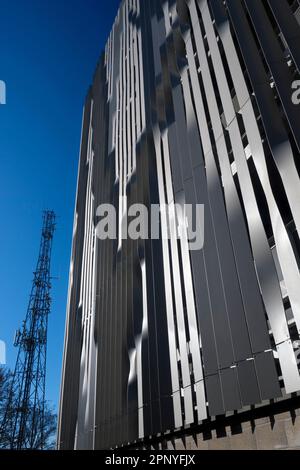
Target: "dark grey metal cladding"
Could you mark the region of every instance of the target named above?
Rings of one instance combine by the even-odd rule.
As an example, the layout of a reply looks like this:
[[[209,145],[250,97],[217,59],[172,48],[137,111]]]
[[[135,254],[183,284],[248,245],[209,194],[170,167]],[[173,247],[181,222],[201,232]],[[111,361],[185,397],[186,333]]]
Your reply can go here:
[[[216,416],[225,414],[225,408],[224,404],[219,373],[218,374],[207,376],[205,380],[206,387],[208,398],[209,411],[211,416]]]
[[[285,40],[288,45],[289,50],[298,69],[300,72],[300,52],[299,48],[300,36],[300,28],[298,23],[287,2],[279,0],[268,0],[269,6],[273,13],[276,20]]]
[[[291,210],[293,214],[296,226],[300,229],[300,217],[299,204],[300,199],[299,186],[299,178],[293,157],[293,154],[286,129],[284,125],[274,98],[267,75],[253,37],[242,6],[239,2],[228,0],[227,5],[228,9],[241,51],[244,60],[247,67],[247,72],[253,88],[271,151],[284,185],[285,192],[289,201]],[[291,91],[289,87],[290,80],[286,84],[284,81],[280,83],[285,89]],[[293,116],[300,111],[293,109]],[[288,98],[292,106],[291,96],[291,92]]]
[[[83,116],[80,159],[78,172],[77,193],[74,220],[74,224],[79,224],[76,232],[73,237],[72,246],[72,255],[73,269],[72,278],[70,272],[70,284],[68,298],[69,310],[66,323],[64,359],[64,365],[61,389],[60,414],[60,425],[58,433],[58,444],[61,449],[68,449],[73,447],[75,438],[77,414],[76,413],[79,396],[80,352],[81,353],[79,346],[81,342],[81,312],[78,308],[81,273],[81,266],[83,242],[83,234],[85,211],[85,197],[87,174],[85,159],[87,148],[91,107],[91,94],[89,91],[83,112]]]
[[[220,363],[220,368],[232,365],[235,361],[239,361],[251,356],[251,352],[248,335],[246,328],[245,318],[243,316],[243,308],[241,302],[234,305],[233,299],[239,299],[238,295],[233,296],[234,276],[236,276],[236,269],[232,263],[234,259],[230,239],[226,249],[224,243],[224,229],[227,225],[227,220],[225,217],[225,212],[223,203],[221,203],[222,199],[221,190],[221,185],[219,182],[219,190],[217,184],[218,178],[214,161],[214,157],[212,151],[205,154],[208,162],[207,171],[210,170],[211,179],[215,183],[211,186],[214,192],[210,199],[210,205],[215,212],[215,220],[218,220],[218,224],[222,224],[222,235],[223,239],[218,238],[219,249],[213,248],[209,254],[208,259],[213,259],[213,252],[219,253],[219,264],[223,254],[224,260],[221,269],[222,277],[218,280],[216,277],[215,269],[209,280],[209,286],[212,286],[215,281],[219,285],[223,285],[226,289],[226,280],[224,285],[224,279],[230,280],[230,288],[228,283],[226,300],[217,299],[217,307],[223,305],[225,309],[228,308],[231,330],[232,339],[235,344],[235,350],[236,358],[233,358],[231,363]],[[231,339],[224,337],[224,328],[218,332],[218,327],[220,323],[216,315],[217,308],[212,308],[213,314],[215,321],[215,328],[217,339],[217,347],[221,347],[223,338],[227,348],[230,340]],[[206,233],[204,251],[205,253],[210,243],[211,238]],[[237,382],[232,381],[232,386],[236,396],[238,396]],[[204,76],[204,86],[208,86],[209,82],[208,75]],[[198,27],[196,37],[196,46],[198,41],[200,41],[200,31]],[[213,234],[217,238],[216,234],[221,233],[215,226]],[[209,107],[212,106],[213,97],[210,93],[210,102]],[[203,50],[198,51],[202,58],[205,53]],[[224,349],[219,349],[221,358]],[[206,218],[206,223],[205,227],[207,230],[208,223]],[[237,288],[236,293],[240,291],[237,283]],[[226,260],[225,252],[229,256]],[[241,319],[241,324],[236,321]],[[216,204],[219,199],[219,206]],[[213,180],[213,174],[216,175]],[[230,274],[230,265],[232,270]],[[252,379],[256,382],[255,377]],[[236,315],[233,318],[232,314]],[[244,331],[244,336],[242,336]],[[201,58],[200,65],[201,67]]]
[[[255,278],[254,267],[252,263],[250,265],[250,250],[248,249],[249,243],[247,235],[244,239],[244,246],[248,251],[248,269],[250,266],[250,274],[252,271],[252,283],[253,287],[256,291],[259,301],[258,305],[253,305],[254,311],[258,314],[258,318],[260,319],[262,328],[261,330],[263,334],[261,337],[262,342],[256,343],[256,347],[259,346],[261,347],[257,349],[259,351],[269,346],[269,341],[267,341],[267,334],[266,323],[264,319],[264,312],[262,308],[262,305],[258,290],[257,281]],[[241,254],[240,259],[236,258],[239,261],[240,271],[241,274],[245,271],[241,268],[245,262],[247,258],[243,259],[245,256],[245,250],[242,250],[243,246],[242,240],[240,235],[244,232],[236,231],[234,224],[232,227],[231,223],[237,224],[237,219],[242,221],[242,214],[240,211],[240,217],[237,216],[236,210],[235,213],[230,224],[231,233],[232,235],[236,234],[235,238],[232,239],[235,240],[237,250],[235,251],[236,255]],[[255,339],[255,330],[257,330],[257,326],[255,322],[251,322],[252,311],[249,310],[249,305],[245,304],[248,311],[248,319],[250,319],[250,327],[251,337]],[[210,109],[213,105],[213,93],[212,89],[207,89],[207,94],[210,96],[209,107]],[[234,193],[231,188],[229,204],[229,216],[232,205],[232,196]],[[198,54],[201,54],[200,63],[200,69],[201,67],[201,59],[203,59],[205,52],[203,48]],[[208,28],[210,20],[206,16],[204,23],[205,27]],[[216,117],[218,112],[214,111],[216,116],[212,119],[213,127],[218,118]],[[219,150],[219,154],[220,156],[226,152],[225,148]],[[223,175],[223,181],[226,191],[226,182],[224,172]],[[244,293],[246,288],[249,292],[249,284],[247,287],[244,282],[243,287],[244,285]],[[207,78],[205,87],[210,85],[210,84]],[[196,15],[196,11],[193,11],[193,18],[195,19]],[[209,43],[211,46],[211,36],[208,36]],[[256,379],[255,375],[252,376],[255,385]],[[246,299],[250,300],[250,295],[246,295]],[[277,378],[274,387],[279,384]],[[225,87],[226,77],[224,83],[224,76],[222,81]],[[202,2],[201,7],[205,6],[205,2]],[[204,122],[200,128],[202,132],[203,127]],[[223,91],[221,87],[221,100]],[[216,73],[218,73],[221,67],[219,67]],[[221,164],[221,171],[224,167]],[[240,229],[244,226],[240,224]],[[259,314],[259,304],[261,305]],[[249,398],[251,402],[251,394]],[[219,125],[219,126],[221,130],[221,126]],[[213,53],[212,48],[211,51]],[[240,245],[240,249],[238,248]],[[218,139],[217,144],[218,146]],[[231,175],[231,168],[230,173]]]
[[[149,359],[150,383],[151,389],[150,391],[151,401],[148,406],[151,406],[151,433],[158,433],[161,426],[160,412],[159,373],[160,366],[158,358],[157,339],[159,315],[159,305],[159,291],[157,292],[155,288],[163,288],[163,283],[159,285],[154,282],[153,269],[161,271],[160,260],[157,259],[159,265],[154,265],[153,253],[155,248],[153,240],[147,240],[145,244],[145,257],[147,280],[148,311],[153,313],[148,316],[149,344]],[[153,142],[151,142],[151,137],[146,135],[145,143],[146,147],[143,157],[143,169],[145,186],[144,187],[144,203],[156,197],[157,193],[156,184],[155,180],[150,177],[153,176],[153,168],[150,167],[153,165]]]
[[[219,366],[222,367],[233,365],[234,360],[228,323],[228,319],[224,307],[225,303],[221,277],[218,271],[219,262],[217,253],[216,246],[212,244],[214,239],[214,234],[208,214],[205,225],[205,247],[204,252],[208,251],[210,255],[207,269],[209,281],[211,280],[210,289],[214,289],[214,294],[210,297],[213,304],[214,325],[217,338],[217,343],[219,350]],[[176,126],[180,127],[179,131],[183,137],[184,129],[184,122],[180,121],[180,126],[178,126],[174,110],[174,115],[175,123],[172,123],[169,128],[169,136],[171,160],[173,169],[175,164],[179,170],[185,165],[189,166],[189,153],[186,145],[182,146],[178,145],[178,134],[175,132]],[[178,101],[176,106],[178,109],[180,97],[182,104],[182,99],[179,79],[175,75],[176,70],[173,69],[173,74],[168,81],[172,88],[172,102]],[[172,37],[169,35],[168,42],[169,44],[167,57],[171,56],[169,63],[174,65],[174,54],[172,46]],[[192,174],[189,171],[187,175],[181,174],[181,180],[188,178]],[[200,187],[199,182],[196,181],[196,188]],[[174,188],[175,192],[182,187]],[[171,107],[175,110],[175,104]],[[181,160],[177,160],[180,155]],[[205,202],[202,199],[201,203]]]
[[[106,240],[102,242],[97,241],[99,257],[97,261],[96,296],[97,321],[96,326],[98,350],[97,365],[97,398],[95,414],[96,418],[95,447],[100,448],[108,448],[114,438],[115,416],[120,390],[116,386],[113,394],[110,390],[115,378],[115,368],[120,360],[112,346],[114,332],[120,330],[120,318],[115,316],[112,306],[113,264],[113,241]],[[95,169],[95,179],[94,183],[96,207],[103,202],[112,201],[113,194],[112,190],[114,179],[114,161],[108,154],[106,119],[108,114],[107,101],[107,89],[105,85],[105,79],[102,72],[95,81],[95,110],[101,114],[94,124],[94,141],[95,159],[98,165]],[[102,89],[102,93],[98,93],[98,89]],[[102,139],[98,139],[102,134]]]
[[[187,409],[189,409],[189,413],[190,419],[186,422],[191,422],[192,409],[191,392],[188,388],[190,384],[189,375],[188,361],[186,347],[186,342],[184,330],[183,313],[181,302],[179,286],[179,273],[177,263],[177,255],[174,244],[171,243],[173,272],[173,289],[176,307],[177,319],[182,326],[179,329],[178,338],[179,336],[179,348],[181,356],[181,367],[184,392],[184,397],[186,416],[187,420]],[[168,119],[175,120],[169,115],[173,115],[173,108],[171,98],[172,97],[168,94],[169,98],[164,101],[169,105],[164,107],[168,123]],[[152,114],[152,125],[157,123],[154,111]],[[154,77],[155,70],[153,66],[152,71],[152,82],[155,84]],[[164,86],[166,94],[170,92],[165,88],[170,85],[165,83]],[[155,9],[151,11],[152,17],[156,13]],[[154,4],[150,2],[148,6],[154,8]],[[157,47],[154,41],[153,47]],[[180,163],[179,158],[176,162]],[[159,67],[157,63],[155,67]],[[180,174],[180,169],[177,173]],[[166,70],[165,75],[168,73]]]
[[[225,304],[222,289],[221,290],[222,282],[221,277],[218,271],[218,260],[214,241],[212,225],[210,219],[210,209],[208,200],[203,200],[203,194],[200,202],[205,204],[205,236],[204,234],[205,245],[203,249],[204,255],[204,264],[210,303],[210,308],[213,325],[212,325],[207,311],[203,310],[201,303],[198,314],[200,323],[203,351],[204,362],[208,364],[205,369],[205,375],[215,371],[207,367],[209,364],[216,365],[210,361],[215,357],[214,346],[214,341],[211,341],[211,337],[215,335],[216,346],[217,352],[218,370],[232,366],[235,362],[230,334],[226,317],[224,315]],[[222,408],[223,397],[216,390],[214,392],[213,398],[210,397],[210,387],[207,391],[210,413],[214,415],[219,414],[211,410],[211,400],[213,400],[215,409]],[[201,167],[195,168],[195,183],[199,201],[200,197],[201,180]],[[233,393],[236,384],[232,382]],[[201,265],[196,268],[198,272]]]
[[[224,409],[227,411],[231,411],[241,409],[242,405],[240,394],[239,383],[239,378],[237,372],[237,367],[233,367],[231,368],[227,368],[220,371],[220,376],[222,392],[224,403]]]
[[[291,278],[292,286],[297,276],[291,275],[291,269],[295,261],[292,253],[287,233],[277,207],[269,179],[265,153],[253,107],[253,99],[251,99],[233,40],[232,31],[229,26],[229,21],[222,3],[218,0],[211,4],[218,31],[223,44],[224,50],[235,89],[237,98],[240,108],[240,112],[243,118],[247,136],[251,151],[253,160],[265,192],[268,203],[273,230],[278,252],[283,254],[281,258],[288,276],[286,280]],[[289,336],[276,271],[263,225],[256,200],[247,164],[241,158],[241,152],[237,152],[237,174],[241,182],[240,184],[254,257],[261,290],[266,309],[276,344],[286,341]],[[280,362],[285,382],[290,383],[292,371],[283,353]],[[245,21],[241,16],[239,21]],[[286,163],[290,160],[286,158]],[[233,121],[229,127],[233,125]]]
[[[168,242],[164,240],[162,254],[164,262],[164,274],[166,302],[166,307],[165,305],[168,332],[169,366],[171,370],[172,383],[170,388],[165,389],[166,394],[162,401],[167,400],[168,406],[168,410],[173,401],[173,411],[168,418],[164,410],[162,410],[162,421],[168,422],[171,418],[177,427],[182,424],[181,404],[178,368],[176,353],[176,337],[170,332],[175,331],[174,316],[174,311],[175,307],[173,302],[174,292],[174,286],[171,279],[169,249]],[[165,95],[161,78],[161,64],[159,59],[160,55],[159,50],[160,41],[158,38],[158,42],[153,44],[154,69],[155,73],[155,93],[153,92],[156,99],[153,103],[157,111],[157,116],[154,112],[152,115],[152,125],[156,130],[153,134],[155,147],[156,159],[157,164],[159,197],[160,203],[166,203],[164,176],[165,173],[167,188],[172,188],[171,175],[167,162],[167,157],[162,149],[163,145],[163,138],[157,130],[166,128],[166,116]],[[152,15],[152,36],[160,38],[161,34],[164,38],[161,11],[158,4],[156,15]],[[161,226],[162,233],[166,228],[165,224]],[[169,394],[172,390],[173,399]],[[163,374],[165,369],[161,368]]]
[[[234,362],[234,356],[231,338],[225,306],[224,292],[222,286],[222,280],[218,256],[211,217],[209,202],[207,198],[204,202],[206,208],[205,229],[204,235],[205,243],[204,253],[206,270],[208,281],[213,321],[218,353],[218,368],[230,367]],[[198,202],[200,199],[200,189],[201,179],[199,178],[200,168],[195,169],[195,183]],[[203,331],[203,336],[205,335],[205,331]],[[203,198],[200,202],[203,203]]]
[[[249,99],[249,93],[246,87],[241,69],[230,33],[229,26],[229,20],[222,2],[217,0],[210,4],[211,6],[218,31],[220,35],[228,62],[234,84],[237,91],[237,96],[241,109]],[[242,269],[239,271],[240,277],[247,276],[252,276],[252,282],[248,283],[241,280],[241,287],[249,285],[243,291],[243,295],[248,297],[246,303],[253,313],[247,317],[252,345],[253,351],[260,351],[266,348],[268,343],[265,337],[265,321],[261,314],[258,308],[251,308],[252,302],[257,303],[261,303],[261,299],[257,301],[257,295],[253,277],[253,269]],[[251,235],[252,224],[248,222],[250,233],[251,242],[255,253],[255,240],[259,231],[261,232],[259,244],[261,248],[262,239],[266,238],[263,229],[258,231],[258,223],[253,224],[253,228],[256,232],[255,237]],[[245,204],[246,216],[250,210],[253,212],[253,208],[255,203],[255,198],[253,204],[249,205],[249,210]],[[245,199],[248,203],[250,196],[249,190],[247,191],[247,195]],[[242,234],[242,226],[240,225],[238,229],[238,233]],[[241,186],[242,190],[245,186],[244,177]],[[244,247],[247,251],[247,243],[243,242]],[[249,129],[246,120],[245,125],[248,132]],[[252,142],[251,136],[248,135],[248,139]],[[236,251],[236,256],[239,257],[239,251]],[[237,244],[239,244],[239,239],[235,238]],[[240,219],[234,221],[236,224]],[[259,216],[259,223],[262,223]],[[244,262],[248,259],[245,257]],[[251,182],[250,187],[252,188]]]
[[[191,257],[195,290],[199,328],[201,332],[203,358],[205,367],[205,375],[216,373],[218,370],[218,360],[215,335],[211,311],[212,307],[207,276],[204,256],[203,251],[196,250],[191,253]],[[185,195],[187,204],[195,204],[197,201],[196,193],[193,180],[189,180],[184,183]],[[199,167],[199,169],[195,169],[195,174],[199,189],[205,190],[206,183],[204,174]],[[204,197],[204,193],[203,191],[198,199],[199,203],[205,204],[206,200]],[[205,220],[208,216],[206,212],[210,209],[205,205]]]
[[[152,390],[151,396],[152,410],[152,433],[159,432],[162,426],[168,427],[174,423],[173,412],[169,415],[165,411],[170,409],[172,391],[170,377],[170,361],[166,317],[166,303],[162,260],[161,243],[156,240],[146,241],[145,254],[149,253],[149,257],[146,261],[147,282],[149,286],[148,295],[153,291],[153,305],[149,304],[149,321],[153,322],[152,334],[149,329],[149,337],[152,342],[152,350],[149,349],[151,378],[152,382],[157,372],[157,383],[156,388]],[[152,127],[157,121],[155,97],[155,72],[153,50],[151,46],[154,40],[149,19],[157,13],[153,3],[142,2],[141,9],[142,38],[146,51],[143,55],[144,73],[144,79],[145,107],[152,110],[151,115],[146,116],[146,136],[145,143],[147,147],[141,162],[144,175],[144,189],[149,188],[144,194],[144,203],[150,208],[150,203],[159,204],[159,195],[155,151],[152,133]],[[155,271],[156,275],[152,276]]]
[[[165,109],[166,124],[171,162],[172,170],[176,169],[177,178],[174,185],[174,193],[175,201],[181,200],[182,181],[191,175],[191,166],[189,162],[182,161],[183,150],[187,143],[185,130],[179,128],[177,123],[183,122],[184,116],[184,110],[178,72],[177,72],[174,46],[171,34],[160,46],[160,54],[163,73],[162,71],[165,100],[169,109]],[[197,320],[194,316],[193,307],[188,299],[187,312],[187,323],[189,326],[185,332],[183,305],[184,299],[184,295],[181,297],[178,290],[180,281],[185,284],[185,289],[188,289],[189,279],[180,270],[180,264],[177,260],[181,259],[181,263],[185,273],[188,273],[189,255],[184,253],[184,245],[178,252],[175,244],[171,242],[175,295],[176,311],[178,324],[179,346],[181,358],[181,368],[184,392],[185,410],[185,421],[188,423],[191,418],[191,391],[187,353],[185,345],[189,335],[195,331],[192,323]],[[198,339],[194,335],[189,338],[192,361],[194,369],[195,381],[201,381],[203,378],[202,371],[196,370],[199,368],[201,360],[199,352],[199,344]],[[198,414],[204,413],[206,416],[204,398],[198,395],[200,383],[197,383],[196,387]],[[159,73],[159,63],[156,67]],[[185,167],[188,172],[183,172]]]
[[[240,362],[237,367],[238,378],[240,385],[241,396],[241,400],[244,406],[248,405],[252,405],[261,401],[261,399],[256,373],[254,360],[245,360],[247,361]]]
[[[262,63],[248,24],[240,4],[233,2],[228,2],[228,7],[241,49],[253,87],[262,118],[273,157],[279,171],[295,222],[298,227],[299,209],[299,179],[290,142],[270,88]],[[299,329],[299,280],[299,272],[290,242],[283,223],[279,224],[280,219],[276,213],[276,207],[273,202],[274,197],[271,190],[267,186],[267,178],[262,178],[263,185],[269,204],[275,239],[279,256],[281,256],[281,265],[290,299],[292,305],[297,327]],[[277,298],[277,308],[269,310],[270,321],[274,320],[273,331],[275,335],[279,334],[285,341],[289,337],[282,306]],[[291,364],[286,363],[286,357],[281,346],[282,360],[282,369],[287,387],[291,391],[297,388],[299,379],[296,366],[293,374]],[[257,131],[252,125],[248,131],[253,143],[252,148],[257,147],[257,136],[254,140],[251,135]],[[245,104],[243,111],[247,122],[251,117],[249,105]],[[267,284],[274,292],[276,280],[271,283],[267,280]],[[270,268],[268,278],[274,268]],[[290,350],[291,358],[295,354]],[[277,310],[276,319],[273,314]],[[285,348],[289,347],[287,342]],[[281,342],[276,338],[277,343]],[[269,298],[273,302],[272,297]]]
[[[299,30],[287,5],[279,1],[223,0],[123,0],[88,94],[84,111],[74,229],[59,425],[59,448],[113,448],[204,421],[208,416],[222,415],[281,396],[280,373],[287,393],[300,390],[300,378],[291,339],[300,329],[300,277],[296,259],[297,245],[290,242],[290,227],[300,230],[300,190],[296,150],[299,130],[296,121],[299,111],[293,108],[283,81],[291,85],[291,77],[286,59],[278,44],[275,20],[290,49],[295,65],[300,63],[294,36]],[[135,203],[168,205],[171,216],[160,214],[160,239],[122,239],[120,229],[126,209]],[[204,245],[202,250],[189,251],[186,222],[175,214],[175,204],[204,204]],[[96,210],[101,203],[111,203],[117,211],[117,240],[98,240],[95,233],[97,223]],[[267,72],[272,73],[282,106],[275,98]],[[288,324],[282,296],[291,306]],[[177,225],[184,228],[182,237],[177,240]],[[271,248],[278,258],[275,266]]]
[[[277,376],[277,373],[274,360],[273,351],[258,353],[255,357],[255,363],[256,371],[258,378],[259,385],[261,397],[264,400],[278,397],[282,396]]]
[[[241,360],[245,359],[251,355],[251,351],[249,342],[240,290],[232,244],[222,190],[221,180],[217,172],[214,155],[212,150],[205,155],[207,166],[208,189],[210,196],[210,205],[212,210],[215,235],[222,279],[222,283],[225,295],[225,303],[230,324],[232,339],[235,350],[235,360]],[[218,110],[213,93],[212,82],[210,78],[208,63],[206,59],[204,47],[199,24],[196,22],[193,27],[202,76],[203,83],[207,97],[208,107],[211,114],[211,120],[215,131],[215,127],[216,120],[220,118],[217,116]],[[218,226],[222,226],[222,231],[217,229]],[[196,13],[192,9],[191,14]],[[197,20],[193,18],[192,23]]]
[[[288,68],[282,51],[279,44],[277,36],[268,18],[262,2],[254,2],[250,0],[245,0],[246,5],[259,41],[260,42],[265,59],[268,64],[276,85],[282,104],[284,110],[299,149],[300,151],[300,131],[299,126],[300,112],[299,107],[294,105],[291,98],[292,83],[294,79]],[[298,36],[300,29],[298,25]]]
[[[225,136],[223,133],[216,143],[223,180],[224,194],[233,246],[237,267],[240,285],[247,322],[251,343],[251,348],[253,352],[258,352],[268,348],[270,344],[269,341],[264,309],[260,293],[254,265],[244,216],[236,188],[228,155],[225,143]],[[230,121],[229,113],[232,120],[237,119],[234,114],[232,101],[230,95],[230,91],[226,81],[226,77],[218,50],[213,48],[218,45],[212,29],[212,22],[210,18],[206,18],[205,25],[213,59],[217,60],[217,64],[215,64],[215,72],[219,86],[221,100],[227,101],[229,106],[224,105],[224,110],[229,108],[226,118],[229,123]],[[218,6],[218,2],[213,2],[212,9]],[[226,21],[226,17],[222,16],[221,23]],[[217,10],[218,15],[220,20],[220,12]],[[238,152],[242,151],[239,147]],[[207,8],[205,13],[208,14]],[[230,139],[231,133],[228,134]],[[237,127],[235,126],[235,134]]]

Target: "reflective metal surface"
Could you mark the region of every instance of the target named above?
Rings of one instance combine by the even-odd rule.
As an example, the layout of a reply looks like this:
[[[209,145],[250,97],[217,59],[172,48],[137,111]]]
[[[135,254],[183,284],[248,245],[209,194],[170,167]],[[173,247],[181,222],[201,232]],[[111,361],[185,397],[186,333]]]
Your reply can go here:
[[[83,119],[69,287],[61,393],[58,442],[59,448],[94,449],[116,448],[155,435],[205,422],[209,418],[234,412],[242,413],[244,409],[300,390],[300,375],[292,343],[299,340],[300,324],[300,207],[299,108],[292,103],[292,80],[299,72],[299,26],[287,1],[217,0],[123,0],[87,96]],[[158,239],[123,239],[122,234],[127,208],[142,202],[150,211],[153,204],[167,205],[171,219],[161,211]],[[186,219],[174,210],[186,204],[204,204],[204,244],[202,249],[190,252]],[[117,240],[99,240],[96,235],[97,206],[111,203],[117,212]],[[179,241],[176,235],[179,227],[182,235]]]

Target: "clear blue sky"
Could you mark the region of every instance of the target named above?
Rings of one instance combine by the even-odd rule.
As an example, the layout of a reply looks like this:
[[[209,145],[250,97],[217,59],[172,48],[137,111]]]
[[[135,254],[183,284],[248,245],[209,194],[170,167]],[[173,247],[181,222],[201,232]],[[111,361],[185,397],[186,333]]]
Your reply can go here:
[[[72,230],[83,102],[99,56],[104,46],[119,5],[119,0],[0,0],[0,79],[7,83],[7,105],[0,105],[0,197],[1,204],[0,227],[0,339],[7,343],[7,365],[13,369],[17,351],[12,345],[15,330],[20,327],[26,311],[33,272],[37,259],[43,208],[53,209],[59,216],[53,246],[52,275],[60,278],[53,281],[52,295],[53,299],[52,310],[49,320],[48,343],[47,398],[52,405],[57,407],[59,393]]]

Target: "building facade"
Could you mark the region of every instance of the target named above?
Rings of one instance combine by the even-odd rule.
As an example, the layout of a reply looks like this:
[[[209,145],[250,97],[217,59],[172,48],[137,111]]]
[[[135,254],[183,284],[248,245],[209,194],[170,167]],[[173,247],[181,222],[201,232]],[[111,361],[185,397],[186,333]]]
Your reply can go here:
[[[240,428],[241,436],[245,435],[244,424],[284,413],[298,416],[300,383],[300,273],[300,153],[300,6],[298,0],[123,0],[87,96],[84,108],[69,287],[57,446],[61,449],[106,449],[126,446],[139,447],[160,446],[171,447],[194,435],[193,446],[203,447],[203,441],[215,441],[225,428]],[[167,204],[170,213],[169,230],[165,214],[160,214],[160,239],[123,239],[121,231],[129,207],[140,202],[150,209],[153,204]],[[204,244],[201,250],[189,250],[186,221],[177,218],[174,204],[204,204]],[[100,240],[97,236],[97,209],[102,204],[113,204],[117,214],[116,239]],[[175,236],[178,224],[182,230],[180,239]],[[287,426],[293,426],[296,419],[290,419]]]

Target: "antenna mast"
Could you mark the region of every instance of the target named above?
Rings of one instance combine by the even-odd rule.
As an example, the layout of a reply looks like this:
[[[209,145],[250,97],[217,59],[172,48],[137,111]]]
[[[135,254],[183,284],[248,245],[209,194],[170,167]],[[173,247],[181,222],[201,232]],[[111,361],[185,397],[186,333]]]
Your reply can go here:
[[[51,300],[50,293],[51,287],[50,266],[52,243],[55,226],[55,215],[53,211],[44,211],[43,216],[43,222],[38,261],[34,275],[26,316],[21,329],[16,332],[14,345],[19,348],[9,397],[3,421],[0,430],[0,446],[16,449],[43,449],[45,444],[44,439],[45,384],[48,317],[50,310]]]

